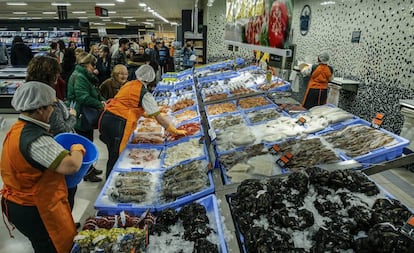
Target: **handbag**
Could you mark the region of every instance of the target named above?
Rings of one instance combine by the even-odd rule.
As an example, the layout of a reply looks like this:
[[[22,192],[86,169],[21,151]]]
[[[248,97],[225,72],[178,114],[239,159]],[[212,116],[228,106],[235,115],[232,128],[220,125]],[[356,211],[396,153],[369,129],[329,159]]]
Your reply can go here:
[[[98,127],[98,123],[100,116],[103,111],[99,109],[92,107],[86,106],[82,106],[81,109],[81,116],[80,114],[81,121],[81,125],[82,129],[87,130],[97,129]]]

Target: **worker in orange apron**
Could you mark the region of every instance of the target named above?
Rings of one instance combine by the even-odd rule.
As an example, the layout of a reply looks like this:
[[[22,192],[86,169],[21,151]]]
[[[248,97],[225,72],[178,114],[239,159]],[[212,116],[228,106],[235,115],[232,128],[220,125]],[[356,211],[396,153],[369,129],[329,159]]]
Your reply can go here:
[[[177,130],[168,120],[168,119],[160,114],[158,106],[153,96],[148,91],[146,85],[155,79],[155,73],[153,69],[150,65],[144,64],[135,71],[137,79],[125,83],[118,92],[116,96],[107,103],[99,123],[100,139],[107,145],[108,153],[108,158],[106,174],[107,179],[121,152],[122,152],[135,128],[138,120],[144,114],[155,118],[161,126],[163,126],[168,131],[177,135],[186,135],[186,130]]]
[[[11,232],[5,220],[7,218],[12,227],[17,229],[30,240],[36,253],[47,253],[51,252],[68,253],[71,249],[76,231],[67,197],[67,188],[64,176],[75,173],[79,170],[86,149],[80,144],[72,144],[70,152],[64,149],[48,132],[49,125],[47,123],[53,110],[52,104],[55,100],[56,94],[53,88],[41,82],[31,81],[24,84],[17,89],[11,102],[16,111],[22,112],[17,121],[10,129],[4,140],[0,165],[3,183],[1,203],[4,221],[12,237]]]
[[[310,75],[310,79],[308,85],[304,98],[302,102],[302,106],[309,109],[315,106],[320,105],[326,104],[327,96],[328,83],[333,77],[333,68],[326,63],[329,61],[329,56],[325,51],[318,56],[318,64],[311,67],[307,67],[302,70],[301,73],[306,76]]]

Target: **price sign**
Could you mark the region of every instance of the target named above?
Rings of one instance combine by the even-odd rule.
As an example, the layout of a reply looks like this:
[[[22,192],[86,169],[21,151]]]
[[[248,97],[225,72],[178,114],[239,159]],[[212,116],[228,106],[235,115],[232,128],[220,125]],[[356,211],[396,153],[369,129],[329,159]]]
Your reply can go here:
[[[210,128],[208,131],[208,133],[212,142],[213,141],[216,139],[216,134],[214,130],[214,128]]]
[[[306,119],[302,117],[301,117],[295,122],[298,124],[303,126],[306,122]]]
[[[400,232],[412,240],[414,240],[414,216],[411,216],[403,226],[401,227]]]
[[[378,113],[377,113],[375,117],[373,119],[371,123],[371,127],[376,128],[374,129],[379,129],[381,126],[383,122],[384,118],[384,114]]]
[[[278,165],[282,168],[286,168],[286,165],[292,160],[293,156],[293,154],[289,152],[287,152],[279,158],[276,162],[277,166]]]

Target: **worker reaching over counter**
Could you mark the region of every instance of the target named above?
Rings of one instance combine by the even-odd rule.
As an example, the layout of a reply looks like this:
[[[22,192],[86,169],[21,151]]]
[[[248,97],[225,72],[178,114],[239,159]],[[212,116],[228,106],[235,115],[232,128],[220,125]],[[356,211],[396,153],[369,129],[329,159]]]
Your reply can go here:
[[[138,68],[135,72],[137,79],[128,82],[123,85],[115,97],[108,102],[106,106],[99,125],[100,139],[107,145],[108,153],[108,159],[106,172],[107,179],[120,154],[125,147],[136,126],[138,119],[145,114],[155,118],[159,124],[168,131],[177,135],[186,135],[186,130],[177,130],[169,121],[166,117],[161,115],[157,104],[152,94],[148,92],[147,85],[155,79],[155,73],[153,69],[150,65],[145,64]]]
[[[11,103],[15,110],[21,113],[16,123],[11,127],[6,136],[3,145],[0,165],[3,187],[0,192],[2,196],[1,202],[3,215],[7,218],[11,225],[16,228],[29,239],[35,252],[50,252],[67,253],[71,250],[76,230],[68,200],[68,192],[64,176],[76,173],[82,165],[82,160],[86,150],[81,144],[72,144],[70,152],[57,143],[49,132],[50,125],[48,124],[56,97],[55,89],[46,84],[35,81],[30,81],[17,88]]]
[[[333,68],[327,64],[330,58],[328,53],[324,52],[318,56],[318,64],[311,67],[306,67],[300,71],[305,76],[310,76],[310,78],[304,98],[302,102],[302,106],[309,109],[315,106],[320,105],[326,104],[328,91],[328,82],[333,79]]]

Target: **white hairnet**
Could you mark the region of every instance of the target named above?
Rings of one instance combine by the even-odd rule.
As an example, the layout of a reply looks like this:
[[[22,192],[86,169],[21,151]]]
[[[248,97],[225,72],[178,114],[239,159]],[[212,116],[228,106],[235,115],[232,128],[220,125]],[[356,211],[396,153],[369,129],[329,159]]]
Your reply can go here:
[[[319,58],[320,62],[325,64],[329,61],[330,57],[328,53],[324,52],[322,52],[319,56]]]
[[[40,107],[50,105],[54,103],[56,97],[56,93],[54,89],[48,85],[40,82],[34,81],[30,81],[25,83],[18,88],[16,90],[12,99],[11,103],[14,109],[19,112],[32,110],[40,108]]]
[[[155,78],[155,73],[153,69],[150,65],[144,64],[137,69],[135,73],[137,79],[143,82],[149,83],[153,81]]]

